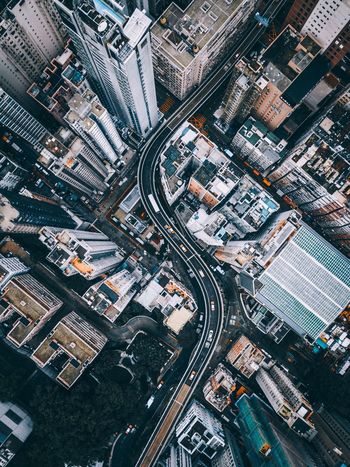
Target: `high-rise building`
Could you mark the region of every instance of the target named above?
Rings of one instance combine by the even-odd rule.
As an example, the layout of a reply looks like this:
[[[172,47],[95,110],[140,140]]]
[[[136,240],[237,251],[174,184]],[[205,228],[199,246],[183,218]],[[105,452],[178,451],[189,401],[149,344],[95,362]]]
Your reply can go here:
[[[0,231],[5,232],[32,233],[38,233],[42,226],[48,226],[66,228],[75,228],[77,224],[72,218],[69,213],[53,201],[48,202],[27,197],[13,192],[9,192],[4,190],[0,190]]]
[[[0,13],[0,86],[23,105],[31,103],[26,91],[34,79],[39,76],[44,66],[63,49],[65,38],[65,31],[52,0],[8,0],[5,8]]]
[[[57,176],[70,185],[89,196],[99,200],[107,188],[107,180],[114,172],[112,168],[106,166],[93,150],[71,131],[65,128],[61,128],[54,136],[48,133],[45,134],[40,143],[45,148],[41,151],[40,162]]]
[[[80,274],[88,280],[92,280],[116,267],[123,260],[123,253],[117,245],[113,242],[103,233],[77,230],[65,230],[45,227],[41,229],[39,239],[51,250],[47,257],[48,261],[52,262],[61,269],[66,276],[71,276],[76,274]]]
[[[0,441],[0,463],[1,467],[6,467],[16,454],[31,433],[33,428],[33,422],[29,415],[25,411],[15,404],[8,402],[0,402],[0,417],[1,433],[2,435]]]
[[[250,61],[246,59],[241,59],[235,66],[222,102],[220,107],[217,112],[219,116],[217,124],[224,132],[234,120],[241,123],[248,117],[253,106],[257,98],[269,82],[262,74],[262,64],[257,61]]]
[[[269,175],[269,180],[274,186],[278,194],[291,204],[298,206],[331,243],[333,243],[349,256],[350,250],[350,212],[348,205],[350,190],[349,180],[350,170],[349,158],[350,154],[350,142],[349,131],[350,111],[338,103],[322,116],[296,143],[282,163]]]
[[[83,95],[75,94],[68,103],[70,110],[65,116],[65,120],[71,128],[96,149],[101,156],[109,160],[109,162],[114,163],[118,160],[118,156],[125,152],[126,146],[122,140],[108,111],[102,106],[97,97],[91,90],[86,90]]]
[[[167,8],[160,19],[152,25],[151,31],[154,68],[156,79],[181,101],[208,75],[229,48],[237,32],[237,28],[242,26],[248,19],[254,8],[255,0],[241,0],[234,2],[222,0],[194,0],[183,10],[174,3]]]
[[[5,126],[28,142],[37,150],[41,150],[42,148],[40,141],[47,131],[43,125],[30,113],[27,111],[13,98],[1,87],[1,81],[0,84],[0,123]]]
[[[6,154],[6,155],[0,151],[0,190],[3,189],[10,191],[15,190],[22,181],[28,176],[28,172],[20,167],[17,162],[12,159]]]
[[[79,316],[76,312],[72,311],[61,320],[57,324],[54,328],[39,345],[35,350],[31,357],[40,368],[47,368],[52,376],[67,389],[71,388],[72,386],[102,350],[107,341],[106,336]]]
[[[312,342],[334,321],[350,302],[350,260],[300,219],[300,214],[290,211],[276,215],[270,225],[262,229],[255,239],[236,242],[232,242],[222,249],[217,255],[221,260],[229,262],[239,273],[240,286],[267,310],[284,322],[299,335]]]
[[[313,414],[313,410],[309,402],[282,369],[275,364],[268,370],[261,368],[257,371],[256,380],[272,407],[275,411],[287,424],[291,428],[300,436],[306,439],[311,440],[317,433],[313,424],[310,418]]]
[[[66,0],[55,0],[57,6],[81,61],[87,72],[91,85],[109,112],[120,117],[122,121],[143,137],[147,136],[158,124],[158,112],[153,74],[149,28],[152,21],[137,8],[127,20],[117,9],[97,10],[91,1],[80,1],[74,6]]]
[[[232,146],[235,151],[235,155],[247,162],[250,166],[264,174],[271,170],[286,154],[285,148],[287,144],[285,140],[280,138],[272,132],[260,121],[250,117],[241,127],[237,132],[232,141]]]
[[[29,274],[24,274],[12,278],[7,284],[2,293],[0,305],[0,323],[6,326],[5,328],[6,338],[17,347],[21,347],[27,342],[34,337],[55,312],[62,306],[62,302],[41,283]]]
[[[225,440],[226,444],[222,451],[216,455],[212,461],[212,467],[243,467],[245,466],[239,446],[236,439],[233,434],[227,430],[224,430],[225,436]]]
[[[44,69],[39,79],[34,82],[28,90],[29,94],[64,126],[68,126],[72,129],[103,158],[108,159],[112,164],[116,161],[119,155],[125,151],[126,146],[121,139],[110,114],[92,91],[86,77],[86,71],[68,46],[62,54],[54,58],[48,67]]]
[[[106,279],[93,285],[84,293],[83,298],[89,305],[94,310],[101,315],[114,322],[124,310],[131,300],[140,289],[140,282],[145,272],[139,264],[130,257],[122,264],[117,272]]]
[[[236,369],[242,373],[245,377],[250,378],[260,367],[264,362],[266,356],[254,343],[249,340],[246,336],[243,335],[235,342],[227,355],[226,360]]]
[[[0,292],[4,288],[8,281],[13,277],[20,274],[23,274],[29,271],[29,268],[22,263],[17,257],[6,257],[0,254]]]
[[[252,467],[260,467],[265,465],[289,467],[316,467],[316,463],[310,456],[308,452],[304,447],[301,440],[292,432],[279,423],[279,419],[260,398],[255,395],[250,396],[243,394],[236,403],[239,412],[236,418],[236,422],[243,440],[245,451]]]
[[[348,0],[295,0],[285,20],[285,24],[290,24],[304,34],[307,34],[317,41],[321,46],[325,55],[335,66],[350,50],[350,6]]]
[[[282,125],[290,114],[299,106],[310,92],[326,74],[329,70],[330,64],[321,52],[321,46],[309,36],[301,34],[288,25],[262,54],[261,59],[264,63],[264,75],[269,81],[255,103],[254,108],[254,115],[272,130]],[[296,131],[294,127],[285,129],[290,132]]]
[[[193,400],[185,413],[185,414],[176,427],[176,435],[178,443],[181,446],[191,455],[196,452],[202,453],[211,460],[214,457],[219,449],[225,446],[225,443],[223,429],[221,423],[201,404],[195,400]]]

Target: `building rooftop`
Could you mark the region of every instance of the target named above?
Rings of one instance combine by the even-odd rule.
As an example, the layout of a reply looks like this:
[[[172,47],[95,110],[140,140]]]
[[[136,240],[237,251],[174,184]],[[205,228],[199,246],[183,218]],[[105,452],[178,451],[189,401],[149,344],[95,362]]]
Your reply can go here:
[[[145,34],[149,27],[152,23],[152,20],[144,13],[137,8],[136,8],[124,26],[123,31],[125,35],[129,40],[130,46],[134,48],[140,41]]]
[[[231,404],[231,400],[230,395],[234,391],[236,387],[235,380],[232,375],[230,371],[223,365],[220,363],[204,386],[203,391],[205,399],[219,411],[222,412],[225,408]]]
[[[57,373],[56,379],[66,387],[69,388],[74,384],[86,368],[99,353],[107,342],[107,338],[99,331],[81,318],[74,312],[72,312],[59,322],[51,332],[32,354],[32,358],[39,366],[44,367],[48,364]]]
[[[162,19],[154,23],[151,29],[151,33],[156,37],[157,44],[160,43],[162,48],[162,52],[169,56],[179,68],[186,68],[194,59],[195,55],[207,46],[216,33],[222,29],[241,4],[243,0],[233,0],[229,2],[225,0],[193,0],[185,10],[181,10],[174,2],[169,6],[162,15]]]

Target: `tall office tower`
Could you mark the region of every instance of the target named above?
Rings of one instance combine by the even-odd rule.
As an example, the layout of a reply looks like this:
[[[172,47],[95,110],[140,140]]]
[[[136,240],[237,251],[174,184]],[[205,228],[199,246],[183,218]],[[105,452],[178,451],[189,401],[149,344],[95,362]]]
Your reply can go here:
[[[254,115],[272,130],[282,125],[290,114],[299,107],[305,98],[329,70],[330,65],[328,61],[321,53],[321,47],[311,37],[302,35],[295,30],[291,26],[287,26],[264,52],[261,58],[265,63],[264,68],[264,75],[269,81],[254,105]],[[290,132],[296,131],[294,127],[289,129]]]
[[[269,179],[273,184],[279,195],[284,196],[286,201],[292,205],[298,206],[305,214],[309,221],[313,222],[329,240],[349,255],[350,251],[350,211],[348,205],[350,190],[349,178],[350,172],[350,140],[349,131],[350,111],[339,103],[327,111],[296,144],[291,150],[287,158],[269,175]]]
[[[68,103],[70,110],[65,116],[65,120],[71,128],[73,128],[80,136],[91,144],[96,150],[100,154],[109,160],[112,164],[116,162],[119,155],[126,151],[126,146],[123,142],[108,111],[101,104],[96,95],[91,90],[86,90],[83,95],[75,94]]]
[[[222,451],[216,455],[212,461],[212,467],[243,467],[245,466],[240,449],[236,440],[233,434],[227,430],[224,430],[226,444]]]
[[[250,396],[243,394],[236,403],[236,405],[239,411],[236,420],[249,462],[252,467],[260,467],[263,465],[290,467],[316,467],[316,464],[304,447],[301,440],[292,432],[279,423],[279,419],[261,399],[254,394]]]
[[[58,177],[79,191],[99,200],[108,186],[106,182],[111,174],[106,166],[90,147],[89,147],[78,137],[69,130],[65,128],[61,128],[54,136],[47,133],[41,141],[44,147],[39,160],[44,165]]]
[[[65,31],[52,0],[9,0],[0,15],[0,85],[23,105],[32,104],[25,93],[32,81],[38,77],[45,64],[58,54],[64,46],[65,36]]]
[[[118,155],[125,151],[126,146],[121,139],[109,113],[102,105],[97,96],[91,91],[90,86],[86,78],[86,71],[68,46],[63,53],[52,60],[49,66],[44,69],[39,79],[28,88],[28,93],[58,121],[65,126],[68,125],[86,141],[102,158],[106,158],[113,163],[117,160]]]
[[[274,168],[286,154],[286,149],[287,142],[279,137],[268,129],[263,123],[250,117],[241,127],[237,132],[232,141],[231,145],[235,151],[235,155],[246,162],[252,167],[265,174]]]
[[[13,192],[8,192],[2,189],[0,192],[0,231],[5,232],[32,233],[38,233],[41,227],[47,225],[54,227],[69,228],[76,228],[76,223],[65,210],[54,202],[50,202],[41,201],[23,196]]]
[[[261,322],[268,328],[268,321],[275,322],[276,318],[285,323],[295,332],[310,342],[314,342],[320,335],[339,315],[347,306],[350,301],[350,260],[301,220],[300,215],[293,211],[277,214],[268,227],[263,228],[255,239],[235,242],[219,249],[216,255],[219,259],[229,262],[239,273],[240,286],[258,302],[263,308],[260,315],[254,318],[254,322],[258,327]]]
[[[0,289],[1,291],[10,279],[15,276],[29,271],[29,268],[22,263],[17,257],[6,257],[0,254]]]
[[[11,279],[6,286],[1,297],[0,323],[6,323],[6,338],[13,344],[18,347],[22,346],[36,335],[44,325],[62,305],[62,302],[41,283],[30,274],[23,274]]]
[[[237,28],[241,26],[246,22],[253,10],[256,0],[239,0],[235,2],[229,2],[225,0],[194,0],[184,11],[174,3],[170,5],[159,20],[153,24],[151,30],[153,61],[156,79],[181,101],[208,75],[232,44]]]
[[[137,133],[145,137],[158,123],[158,113],[152,64],[150,38],[148,30],[152,21],[137,8],[127,21],[118,11],[111,8],[104,14],[100,14],[90,1],[83,0],[74,7],[65,0],[55,0],[81,61],[87,72],[90,83],[106,108],[113,114],[118,116]]]
[[[169,451],[169,456],[165,461],[164,463],[165,467],[192,467],[192,463],[190,454],[181,446],[177,446],[171,445]]]
[[[309,402],[294,384],[284,371],[275,364],[268,370],[260,368],[256,376],[256,380],[261,389],[274,410],[286,423],[292,429],[300,436],[310,441],[314,438],[317,433],[313,424],[310,419],[313,413],[313,409]]]
[[[249,115],[254,103],[269,81],[262,76],[262,65],[256,61],[249,61],[246,59],[241,59],[235,66],[220,108],[217,110],[220,114],[218,123],[224,131],[226,130],[234,119],[238,122],[242,123]]]
[[[214,457],[219,449],[225,446],[223,429],[221,423],[201,404],[195,400],[193,400],[182,419],[178,424],[176,428],[176,435],[179,445],[181,446],[191,455],[196,452],[200,452],[210,459]]]
[[[76,274],[80,274],[88,280],[94,279],[104,273],[116,267],[123,259],[123,251],[103,233],[77,230],[65,230],[54,228],[45,227],[41,229],[39,239],[51,250],[47,257],[49,261],[57,265],[63,272],[67,276],[71,276]]]
[[[326,57],[331,61],[332,65],[336,65],[350,50],[350,5],[348,0],[295,0],[285,20],[285,24],[290,24],[304,34],[308,34],[320,44]]]
[[[5,126],[28,142],[38,150],[42,149],[42,145],[39,143],[40,141],[47,131],[43,125],[27,111],[14,99],[0,86],[0,123]]]

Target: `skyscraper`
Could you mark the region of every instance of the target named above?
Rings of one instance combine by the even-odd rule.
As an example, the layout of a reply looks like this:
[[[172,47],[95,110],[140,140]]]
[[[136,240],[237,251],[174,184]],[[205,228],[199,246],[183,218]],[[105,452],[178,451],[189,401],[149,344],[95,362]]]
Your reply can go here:
[[[219,111],[219,124],[223,126],[223,130],[226,130],[232,121],[234,119],[242,123],[247,118],[254,103],[257,98],[269,81],[262,76],[262,65],[258,62],[241,59],[235,66],[233,71]]]
[[[52,0],[9,0],[6,6],[0,14],[0,84],[10,95],[18,100],[23,105],[31,103],[26,92],[32,81],[38,77],[45,64],[58,54],[64,46],[65,36],[65,31]]]
[[[96,232],[76,230],[64,230],[57,228],[47,228],[45,227],[41,229],[39,238],[47,247],[50,251],[47,257],[47,260],[57,265],[63,272],[67,276],[79,274],[89,280],[94,279],[104,273],[116,267],[123,260],[123,253],[121,249],[104,234],[100,232]]]
[[[76,228],[76,223],[65,210],[53,201],[51,203],[30,198],[11,192],[0,190],[0,231],[7,232],[32,233],[38,233],[42,226],[48,226],[66,228]]]
[[[41,150],[42,148],[40,141],[47,131],[43,125],[30,113],[26,110],[0,86],[0,123],[5,126],[28,142],[37,150]]]
[[[154,69],[157,80],[161,83],[173,94],[182,101],[196,86],[200,84],[220,60],[231,44],[238,27],[243,25],[253,11],[255,0],[242,0],[234,2],[222,0],[205,0],[194,0],[188,7],[183,10],[174,3],[170,5],[159,20],[153,24],[151,31]]]
[[[285,20],[285,24],[290,24],[304,34],[308,34],[320,44],[326,57],[331,61],[332,65],[336,65],[350,50],[350,3],[346,0],[295,0]]]
[[[78,55],[87,71],[89,80],[94,90],[98,95],[102,102],[111,113],[118,116],[137,133],[145,138],[158,123],[158,113],[152,63],[150,38],[148,30],[152,21],[137,8],[128,20],[116,9],[109,8],[108,13],[99,14],[92,2],[84,0],[77,3],[76,7],[63,0],[55,0],[59,10],[77,51]]]

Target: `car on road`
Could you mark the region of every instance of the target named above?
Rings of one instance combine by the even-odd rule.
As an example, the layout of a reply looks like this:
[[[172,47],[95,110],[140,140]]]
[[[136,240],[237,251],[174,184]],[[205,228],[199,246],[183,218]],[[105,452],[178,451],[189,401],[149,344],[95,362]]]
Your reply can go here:
[[[152,395],[148,400],[146,404],[146,408],[149,409],[153,403],[155,399],[154,395],[153,397]]]
[[[170,225],[166,224],[165,227],[171,234],[174,234],[175,232],[174,230]]]
[[[210,330],[209,333],[208,337],[208,341],[211,342],[213,338],[213,330]]]
[[[189,378],[189,379],[191,382],[194,378],[196,374],[196,372],[197,371],[193,370],[190,375]]]
[[[215,302],[213,301],[210,302],[211,310],[211,311],[215,311]]]
[[[180,244],[180,249],[181,247],[182,251],[186,253],[188,251],[186,247],[182,244]]]
[[[159,389],[163,386],[164,382],[165,381],[159,381],[161,382],[157,385],[157,389]]]

